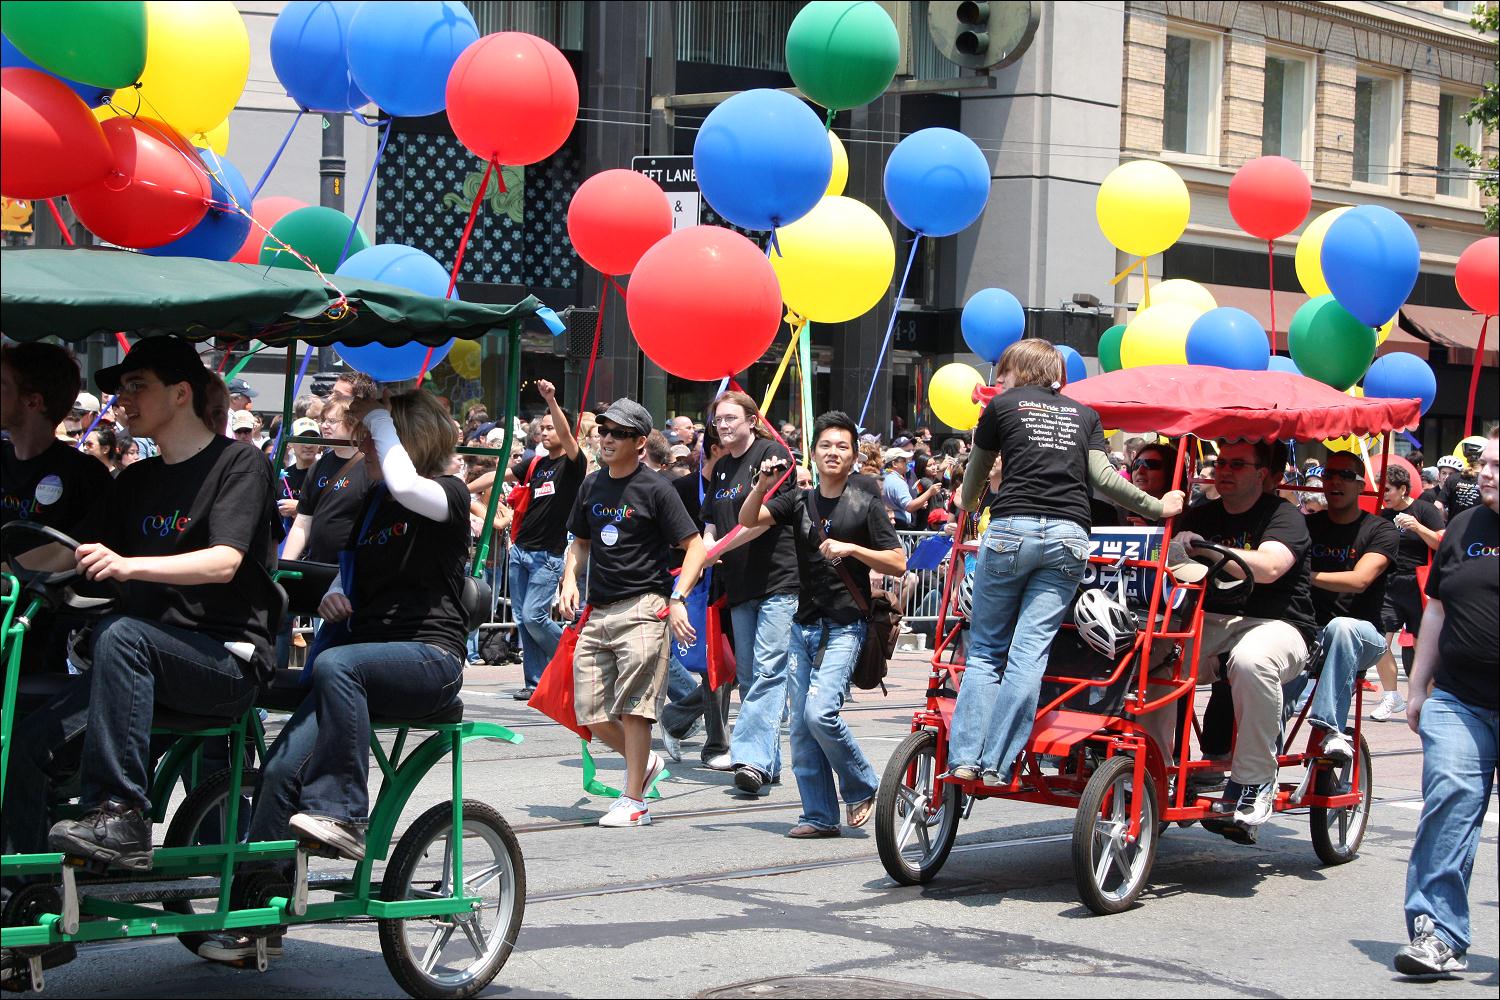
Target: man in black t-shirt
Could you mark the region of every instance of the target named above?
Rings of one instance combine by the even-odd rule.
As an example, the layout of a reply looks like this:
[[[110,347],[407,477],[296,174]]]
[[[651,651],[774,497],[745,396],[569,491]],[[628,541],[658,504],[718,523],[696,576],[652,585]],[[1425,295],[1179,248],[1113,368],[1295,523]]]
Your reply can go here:
[[[1492,430],[1476,463],[1482,504],[1450,519],[1427,582],[1427,605],[1410,683],[1407,725],[1420,736],[1423,748],[1422,811],[1409,860],[1404,907],[1410,943],[1398,950],[1394,967],[1403,974],[1427,976],[1465,970],[1470,938],[1468,892],[1482,829],[1492,796],[1500,742],[1500,491],[1500,442]]]
[[[1249,565],[1255,581],[1247,599],[1243,587],[1211,588],[1204,596],[1205,615],[1198,653],[1204,677],[1213,673],[1220,654],[1227,654],[1225,678],[1231,686],[1237,734],[1223,807],[1233,811],[1233,822],[1215,825],[1215,830],[1244,843],[1254,839],[1254,830],[1272,815],[1277,773],[1277,746],[1282,718],[1283,685],[1295,678],[1302,669],[1317,628],[1309,588],[1308,551],[1311,545],[1304,518],[1294,506],[1270,492],[1280,480],[1281,468],[1272,462],[1271,447],[1265,442],[1221,442],[1214,474],[1218,499],[1187,510],[1176,538],[1190,548],[1198,540],[1234,550]],[[1236,577],[1240,570],[1231,562],[1225,571]]]
[[[71,353],[62,347],[41,343],[6,345],[0,351],[0,427],[8,435],[0,444],[0,526],[19,520],[47,525],[81,541],[94,541],[97,528],[90,525],[98,513],[108,509],[114,481],[102,463],[54,436],[55,427],[71,409],[80,385],[79,369]],[[22,672],[66,672],[68,623],[54,613],[34,620],[22,646]],[[18,566],[25,566],[24,552],[43,543],[39,536],[18,535],[6,541],[0,562],[16,558]]]
[[[650,748],[651,728],[664,700],[671,635],[689,644],[695,640],[684,598],[696,583],[703,568],[705,550],[692,520],[665,477],[641,465],[640,452],[653,424],[648,411],[630,399],[618,399],[598,419],[603,467],[585,480],[568,525],[575,538],[567,553],[562,579],[559,610],[571,621],[581,606],[578,573],[587,564],[589,617],[578,636],[573,666],[576,721],[627,759],[625,790],[600,822],[601,827],[625,827],[650,825],[645,796],[665,764]],[[682,548],[686,554],[675,587],[669,566],[669,549]]]
[[[170,336],[140,340],[121,363],[99,372],[99,388],[118,395],[132,429],[157,441],[161,455],[129,466],[118,479],[116,499],[104,520],[103,543],[83,543],[76,552],[76,566],[89,580],[114,582],[119,589],[118,614],[99,625],[94,642],[82,775],[84,817],[55,824],[48,837],[49,849],[135,870],[151,868],[151,828],[147,798],[151,705],[156,701],[178,711],[232,719],[245,710],[271,668],[273,535],[275,514],[271,468],[257,448],[219,437],[204,424],[210,374],[190,343]],[[6,827],[14,820],[7,802]]]
[[[1481,447],[1478,443],[1465,439],[1460,448],[1462,455],[1458,465],[1442,484],[1438,494],[1446,518],[1450,521],[1459,514],[1482,504],[1478,475],[1478,464]]]
[[[586,461],[573,433],[571,416],[558,404],[554,385],[543,379],[534,383],[548,406],[548,412],[532,421],[539,436],[537,453],[531,459],[518,462],[513,468],[517,482],[530,493],[524,512],[519,514],[508,558],[509,592],[517,625],[522,629],[523,687],[512,695],[518,700],[528,700],[556,650],[563,630],[552,615],[567,541],[567,522],[586,472]]]
[[[1356,679],[1379,660],[1386,648],[1381,626],[1386,577],[1397,560],[1398,540],[1396,529],[1387,521],[1358,507],[1366,472],[1362,461],[1350,452],[1333,453],[1324,470],[1324,494],[1328,509],[1308,517],[1311,595],[1317,622],[1322,628],[1323,667],[1312,697],[1307,720],[1323,732],[1322,755],[1342,764],[1352,760],[1354,749],[1343,732]]]
[[[786,468],[783,459],[765,459],[739,512],[739,524],[747,529],[784,525],[794,539],[800,589],[795,627],[791,631],[791,746],[803,811],[798,822],[786,835],[796,839],[838,836],[840,816],[833,778],[837,776],[850,827],[862,826],[872,810],[879,777],[839,713],[867,633],[871,570],[894,576],[905,572],[906,554],[882,503],[862,491],[845,489],[858,453],[858,427],[846,414],[834,410],[815,421],[813,450],[820,479],[817,488],[784,490],[763,506],[761,501]]]
[[[1387,581],[1383,610],[1383,625],[1389,650],[1377,664],[1382,694],[1369,716],[1373,721],[1386,722],[1394,712],[1405,711],[1405,702],[1399,693],[1397,668],[1392,650],[1398,648],[1398,637],[1402,629],[1416,636],[1423,613],[1423,604],[1416,577],[1417,570],[1426,565],[1441,536],[1444,521],[1441,513],[1426,497],[1416,496],[1413,491],[1420,492],[1419,484],[1412,483],[1406,469],[1393,465],[1387,470],[1381,515],[1395,526],[1399,534],[1397,562]]]

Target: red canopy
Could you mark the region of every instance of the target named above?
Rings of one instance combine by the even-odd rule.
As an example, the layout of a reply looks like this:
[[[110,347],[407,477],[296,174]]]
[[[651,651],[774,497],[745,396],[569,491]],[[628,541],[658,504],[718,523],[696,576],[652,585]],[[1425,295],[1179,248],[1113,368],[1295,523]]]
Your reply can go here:
[[[1204,438],[1288,439],[1319,440],[1354,434],[1367,435],[1414,428],[1421,418],[1418,399],[1366,399],[1352,397],[1304,376],[1278,371],[1238,371],[1206,366],[1165,365],[1133,368],[1095,376],[1067,387],[1068,396],[1095,409],[1106,428],[1136,433],[1154,431],[1170,436],[1192,433]],[[983,404],[999,392],[998,387],[980,386],[974,396]]]

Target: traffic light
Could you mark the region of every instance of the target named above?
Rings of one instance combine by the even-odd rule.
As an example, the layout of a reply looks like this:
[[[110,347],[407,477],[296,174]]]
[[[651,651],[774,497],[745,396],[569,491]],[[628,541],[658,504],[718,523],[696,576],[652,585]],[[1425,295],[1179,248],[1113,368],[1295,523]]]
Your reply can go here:
[[[1039,23],[1040,5],[1026,0],[967,0],[955,1],[928,3],[928,28],[938,49],[947,59],[961,66],[977,69],[1004,67],[1018,60],[1027,51]]]
[[[966,0],[958,4],[956,15],[961,26],[955,37],[955,46],[959,52],[969,56],[980,56],[989,48],[989,31],[990,3]]]

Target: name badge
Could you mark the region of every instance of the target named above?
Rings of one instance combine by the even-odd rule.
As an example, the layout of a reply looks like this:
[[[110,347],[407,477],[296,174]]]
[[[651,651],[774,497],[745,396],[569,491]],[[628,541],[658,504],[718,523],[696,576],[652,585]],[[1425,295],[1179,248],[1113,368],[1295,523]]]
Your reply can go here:
[[[535,487],[533,494],[533,498],[538,499],[553,495],[556,491],[556,483],[552,481],[548,481]]]

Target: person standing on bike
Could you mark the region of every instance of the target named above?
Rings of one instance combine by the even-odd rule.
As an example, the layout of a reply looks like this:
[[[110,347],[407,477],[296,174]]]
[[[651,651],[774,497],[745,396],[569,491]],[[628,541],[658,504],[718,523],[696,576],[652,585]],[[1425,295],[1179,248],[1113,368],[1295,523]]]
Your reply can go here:
[[[510,548],[508,570],[509,592],[516,621],[522,630],[523,688],[512,695],[518,700],[528,700],[556,651],[563,629],[552,617],[567,541],[567,521],[588,468],[572,429],[572,417],[557,403],[555,386],[543,379],[534,383],[549,409],[532,423],[539,435],[538,449],[532,459],[519,461],[513,467],[516,481],[530,493]]]
[[[606,827],[637,827],[651,824],[644,798],[665,764],[650,748],[651,730],[665,699],[671,636],[691,646],[696,637],[684,602],[703,569],[704,547],[693,520],[665,477],[641,465],[641,452],[653,426],[649,413],[634,400],[620,399],[599,416],[602,468],[586,479],[568,525],[574,537],[565,561],[561,590],[561,613],[571,621],[581,607],[579,572],[587,564],[589,616],[579,635],[573,663],[576,721],[625,758],[627,767],[624,791],[598,823]],[[682,569],[674,584],[667,553],[673,546],[685,551]]]
[[[733,626],[740,708],[731,737],[730,760],[712,759],[706,765],[716,769],[734,768],[736,789],[754,796],[766,785],[781,780],[781,722],[786,708],[789,649],[787,641],[798,606],[798,579],[793,533],[778,524],[745,532],[719,555],[717,573]],[[757,405],[746,393],[731,390],[718,396],[707,413],[727,453],[718,460],[702,509],[706,546],[727,535],[739,524],[739,512],[763,463],[771,457],[790,463],[788,451],[770,438]]]
[[[1408,723],[1423,745],[1422,811],[1409,860],[1404,907],[1410,943],[1396,952],[1395,967],[1402,974],[1429,976],[1465,970],[1470,938],[1468,890],[1497,771],[1497,750],[1500,746],[1500,548],[1500,440],[1492,430],[1476,462],[1481,503],[1452,518],[1434,559],[1426,590],[1428,597],[1409,687]]]
[[[1090,408],[1060,393],[1067,380],[1061,354],[1046,340],[1030,339],[1011,345],[999,359],[998,374],[1002,390],[981,413],[959,503],[965,510],[975,510],[997,453],[1004,458],[1004,473],[978,553],[967,661],[950,731],[949,774],[961,780],[1005,785],[1031,731],[1048,650],[1082,580],[1089,552],[1090,486],[1129,509],[1154,520],[1180,513],[1185,495],[1175,490],[1155,500],[1121,477],[1109,462],[1098,415]]]
[[[765,495],[787,469],[784,459],[765,458],[740,509],[739,524],[746,529],[784,524],[794,537],[799,584],[799,604],[789,644],[792,700],[792,764],[802,802],[802,815],[786,836],[797,839],[839,836],[839,797],[835,791],[835,774],[847,809],[847,824],[857,828],[868,820],[880,779],[839,714],[869,626],[864,611],[871,601],[870,569],[895,576],[905,571],[906,553],[882,502],[867,493],[846,488],[857,454],[858,426],[842,411],[820,415],[814,425],[813,452],[820,478],[816,488],[783,490],[763,506]]]
[[[52,851],[137,870],[150,869],[152,841],[148,799],[150,729],[154,702],[185,713],[232,718],[244,711],[271,670],[275,506],[273,472],[256,447],[217,436],[206,424],[212,375],[189,342],[173,337],[149,337],[135,344],[122,362],[97,373],[100,389],[118,394],[132,431],[155,440],[161,455],[129,466],[116,481],[114,501],[103,515],[102,543],[83,543],[76,551],[76,565],[87,579],[118,584],[118,613],[96,629],[81,777],[83,817],[54,824],[47,839]]]

